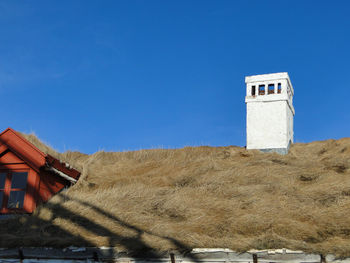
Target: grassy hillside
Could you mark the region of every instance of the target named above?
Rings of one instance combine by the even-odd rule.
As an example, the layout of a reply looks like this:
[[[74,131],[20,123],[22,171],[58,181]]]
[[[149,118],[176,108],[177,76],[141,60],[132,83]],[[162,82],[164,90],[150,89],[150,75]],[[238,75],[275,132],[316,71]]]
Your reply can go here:
[[[196,247],[223,247],[241,251],[252,249],[281,248],[299,249],[310,252],[329,253],[350,257],[350,138],[293,145],[286,156],[249,151],[239,147],[189,147],[171,150],[159,149],[128,152],[98,152],[89,156],[76,152],[57,153],[43,144],[34,136],[25,136],[42,150],[70,163],[82,171],[82,175],[78,183],[55,197],[37,209],[33,216],[24,216],[0,222],[0,246],[67,246],[71,245],[84,246],[114,246],[120,249],[134,252],[180,250],[186,250]]]

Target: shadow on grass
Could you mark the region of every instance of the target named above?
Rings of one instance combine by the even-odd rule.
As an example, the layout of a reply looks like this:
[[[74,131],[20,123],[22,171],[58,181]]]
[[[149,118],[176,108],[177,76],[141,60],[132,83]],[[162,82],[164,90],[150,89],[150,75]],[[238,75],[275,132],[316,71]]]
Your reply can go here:
[[[108,212],[103,209],[85,201],[70,197],[60,192],[60,197],[65,201],[70,201],[75,202],[82,211],[88,209],[93,211],[98,217],[118,225],[124,228],[124,230],[131,231],[136,234],[130,236],[124,235],[112,230],[105,226],[95,222],[93,218],[89,218],[81,213],[75,213],[65,207],[60,203],[49,202],[36,209],[46,209],[47,218],[39,216],[40,212],[33,215],[20,216],[0,221],[0,247],[66,247],[70,245],[81,247],[96,247],[96,244],[90,241],[82,235],[72,233],[56,224],[54,221],[63,220],[70,224],[75,226],[90,233],[94,236],[102,237],[107,240],[108,247],[124,247],[126,251],[130,256],[140,258],[164,258],[164,252],[159,251],[142,240],[144,234],[158,238],[171,243],[175,250],[186,255],[194,261],[197,259],[194,255],[190,254],[191,248],[187,246],[178,240],[167,236],[161,236],[125,222],[115,215]]]

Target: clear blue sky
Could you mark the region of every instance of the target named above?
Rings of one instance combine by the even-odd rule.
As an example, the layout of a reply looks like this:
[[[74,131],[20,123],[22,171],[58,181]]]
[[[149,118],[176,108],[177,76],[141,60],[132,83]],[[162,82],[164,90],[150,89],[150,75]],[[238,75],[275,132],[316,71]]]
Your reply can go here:
[[[0,0],[0,93],[2,112],[0,119],[0,130],[10,127],[23,132],[35,132],[39,137],[60,151],[71,149],[91,153],[101,149],[114,151],[161,147],[172,148],[193,145],[210,145],[214,146],[245,145],[245,89],[244,76],[249,75],[288,71],[295,90],[294,105],[296,110],[295,123],[295,141],[304,142],[333,138],[350,137],[350,81],[350,1],[230,1],[219,0],[151,1],[89,1],[85,0],[29,1]]]

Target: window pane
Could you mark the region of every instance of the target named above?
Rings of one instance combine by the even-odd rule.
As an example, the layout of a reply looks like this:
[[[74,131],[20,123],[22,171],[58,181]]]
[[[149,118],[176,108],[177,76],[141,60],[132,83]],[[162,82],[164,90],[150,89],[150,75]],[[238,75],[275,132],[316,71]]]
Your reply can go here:
[[[265,85],[259,85],[259,95],[264,95],[265,93]]]
[[[278,88],[277,93],[281,93],[281,83],[278,83]]]
[[[2,208],[3,196],[4,192],[0,191],[0,210]]]
[[[254,96],[256,95],[256,90],[255,86],[252,86],[252,90],[251,95]]]
[[[10,194],[8,204],[8,208],[23,208],[24,199],[25,193],[25,191],[11,191]]]
[[[0,189],[4,189],[5,186],[5,182],[6,176],[8,174],[4,173],[0,173]]]
[[[14,188],[24,189],[26,188],[27,180],[27,172],[14,172],[12,175],[12,181],[11,186],[12,190]]]

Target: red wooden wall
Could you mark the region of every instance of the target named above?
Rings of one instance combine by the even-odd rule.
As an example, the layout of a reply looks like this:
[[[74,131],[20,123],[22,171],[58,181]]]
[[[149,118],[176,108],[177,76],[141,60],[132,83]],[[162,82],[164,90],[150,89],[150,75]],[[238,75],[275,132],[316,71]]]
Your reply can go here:
[[[56,159],[43,153],[11,129],[7,129],[6,131],[0,134],[0,214],[19,213],[32,213],[39,203],[48,201],[55,193],[72,184],[55,173],[45,170],[45,165],[49,165],[68,174],[73,178],[77,179],[80,174],[78,171],[66,167]]]

